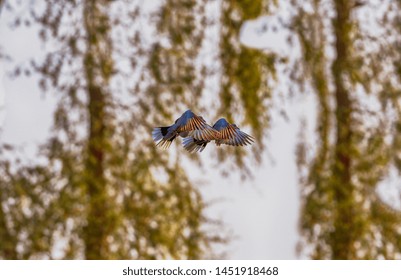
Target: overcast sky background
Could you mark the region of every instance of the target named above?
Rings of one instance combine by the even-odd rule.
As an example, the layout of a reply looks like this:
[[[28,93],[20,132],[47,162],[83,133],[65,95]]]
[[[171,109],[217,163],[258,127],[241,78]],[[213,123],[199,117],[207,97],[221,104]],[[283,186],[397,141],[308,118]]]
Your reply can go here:
[[[228,229],[236,237],[226,248],[228,259],[298,259],[295,250],[298,239],[298,217],[300,206],[298,180],[294,153],[301,118],[306,118],[308,122],[309,135],[313,134],[313,119],[315,112],[313,96],[304,94],[284,102],[281,95],[274,96],[273,103],[286,111],[288,120],[281,116],[278,109],[274,110],[271,128],[265,144],[267,148],[263,155],[263,165],[254,169],[254,179],[242,182],[238,176],[223,177],[219,172],[211,168],[207,169],[207,174],[202,176],[196,171],[190,174],[195,180],[202,180],[207,177],[207,183],[200,187],[206,201],[216,201],[207,211],[208,216],[222,220]],[[11,70],[11,64],[0,63],[0,69],[0,142],[23,146],[27,158],[34,160],[37,145],[47,140],[53,119],[52,113],[56,102],[55,97],[40,91],[35,78],[24,78],[12,79],[5,73]],[[3,10],[0,20],[0,44],[5,52],[13,57],[16,64],[28,61],[30,57],[43,55],[43,47],[34,28],[14,30],[8,29],[9,15]],[[284,33],[274,33],[269,30],[261,32],[266,22],[276,21],[276,18],[266,17],[245,24],[242,31],[241,41],[248,46],[287,52]],[[213,151],[209,151],[200,155],[207,161]],[[296,48],[290,51],[296,53]],[[285,84],[281,88],[285,91]]]

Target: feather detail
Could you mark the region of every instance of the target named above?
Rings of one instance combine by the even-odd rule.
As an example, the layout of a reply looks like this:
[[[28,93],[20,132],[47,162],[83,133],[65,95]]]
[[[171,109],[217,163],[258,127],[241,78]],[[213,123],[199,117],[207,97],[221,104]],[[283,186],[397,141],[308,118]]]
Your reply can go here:
[[[190,136],[183,139],[183,147],[189,152],[202,152],[205,148],[208,142],[209,141],[197,140]]]

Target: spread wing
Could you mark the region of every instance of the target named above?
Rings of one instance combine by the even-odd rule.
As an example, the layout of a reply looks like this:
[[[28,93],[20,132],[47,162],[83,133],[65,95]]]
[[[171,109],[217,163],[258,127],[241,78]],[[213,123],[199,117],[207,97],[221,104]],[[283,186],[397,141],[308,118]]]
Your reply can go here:
[[[180,118],[178,123],[179,125],[177,132],[181,134],[182,133],[188,132],[188,136],[192,136],[194,139],[199,140],[209,141],[217,139],[219,134],[218,131],[206,123],[206,121],[200,116],[193,114],[190,117],[184,116]]]
[[[223,128],[219,131],[220,133],[220,139],[218,144],[224,144],[234,146],[241,146],[250,145],[254,142],[254,138],[242,131],[235,125],[230,124]]]

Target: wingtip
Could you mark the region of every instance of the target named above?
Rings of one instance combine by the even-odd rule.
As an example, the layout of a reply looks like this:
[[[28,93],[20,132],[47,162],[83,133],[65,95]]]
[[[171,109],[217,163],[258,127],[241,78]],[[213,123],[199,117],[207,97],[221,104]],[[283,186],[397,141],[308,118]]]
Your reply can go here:
[[[159,141],[156,145],[158,147],[162,148],[163,150],[167,150],[171,145],[172,141],[163,139],[164,140]]]

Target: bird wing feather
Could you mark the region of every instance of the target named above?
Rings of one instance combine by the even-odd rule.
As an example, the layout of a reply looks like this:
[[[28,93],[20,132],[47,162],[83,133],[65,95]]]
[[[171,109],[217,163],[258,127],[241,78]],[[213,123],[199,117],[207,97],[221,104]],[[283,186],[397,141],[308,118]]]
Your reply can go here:
[[[193,116],[187,119],[185,123],[182,124],[178,130],[178,132],[189,132],[188,135],[193,137],[198,140],[202,140],[209,141],[214,140],[218,138],[218,132],[214,128],[207,124],[205,120],[201,117],[196,115],[193,115]]]
[[[254,142],[254,138],[246,133],[241,131],[240,129],[235,126],[231,124],[228,125],[228,126],[220,130],[221,144],[224,144],[234,146],[242,146],[246,145],[251,144]]]

